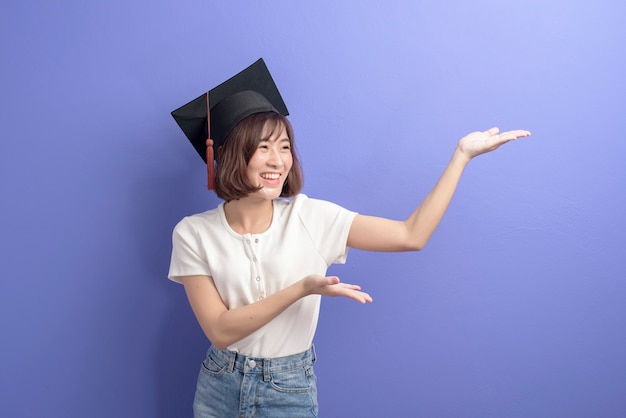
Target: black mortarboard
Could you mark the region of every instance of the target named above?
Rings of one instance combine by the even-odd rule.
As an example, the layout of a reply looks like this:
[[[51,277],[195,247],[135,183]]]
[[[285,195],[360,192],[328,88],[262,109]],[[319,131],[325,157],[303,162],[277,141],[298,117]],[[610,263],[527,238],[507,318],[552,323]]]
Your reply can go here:
[[[203,160],[207,163],[207,155],[216,155],[213,150],[218,150],[225,140],[229,132],[243,119],[251,114],[269,111],[276,112],[286,116],[288,111],[272,78],[262,58],[261,58],[241,72],[190,102],[173,111],[172,115],[189,140]],[[206,147],[208,138],[213,139],[213,146]],[[213,165],[211,161],[208,166],[210,178]],[[209,189],[213,180],[209,178]],[[209,119],[210,126],[206,125]]]

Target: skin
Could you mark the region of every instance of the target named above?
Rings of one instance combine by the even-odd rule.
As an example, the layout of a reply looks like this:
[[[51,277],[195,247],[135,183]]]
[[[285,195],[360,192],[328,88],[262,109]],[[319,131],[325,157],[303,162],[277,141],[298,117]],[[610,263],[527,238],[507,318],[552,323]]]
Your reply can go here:
[[[349,232],[348,247],[370,251],[418,251],[424,247],[440,222],[452,198],[464,170],[470,160],[477,156],[494,150],[512,140],[529,136],[530,132],[523,130],[517,130],[500,133],[498,128],[492,128],[486,131],[469,133],[459,141],[450,161],[434,187],[408,218],[404,221],[361,215],[356,215]],[[314,294],[346,297],[364,304],[373,301],[370,295],[362,291],[359,285],[342,283],[337,276],[309,275],[284,289],[260,301],[234,309],[229,310],[222,301],[211,277],[207,276],[188,276],[181,278],[192,309],[207,337],[219,349],[225,348],[254,332],[272,320],[292,304],[301,298]],[[260,233],[266,230],[271,223],[273,207],[272,200],[278,198],[293,161],[286,132],[284,129],[260,144],[248,165],[247,173],[252,182],[264,186],[261,190],[241,199],[228,202],[224,208],[229,226],[239,233]]]

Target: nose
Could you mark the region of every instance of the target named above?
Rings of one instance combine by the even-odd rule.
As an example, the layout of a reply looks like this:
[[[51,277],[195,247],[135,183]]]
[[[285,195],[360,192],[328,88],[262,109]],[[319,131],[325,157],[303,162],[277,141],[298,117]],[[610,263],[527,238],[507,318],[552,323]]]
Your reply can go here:
[[[268,160],[268,164],[275,167],[281,167],[285,164],[284,163],[280,154],[279,150],[275,149],[276,148],[271,148],[270,153]]]

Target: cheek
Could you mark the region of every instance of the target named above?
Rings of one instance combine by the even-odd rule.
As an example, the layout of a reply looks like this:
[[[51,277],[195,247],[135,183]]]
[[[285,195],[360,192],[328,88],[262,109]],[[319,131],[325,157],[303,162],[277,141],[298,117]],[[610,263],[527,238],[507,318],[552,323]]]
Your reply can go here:
[[[249,178],[250,178],[254,177],[254,174],[256,170],[257,165],[255,160],[254,157],[248,162],[247,166],[246,171]]]
[[[255,153],[251,158],[248,163],[247,165],[249,169],[253,169],[262,165],[263,161],[263,157],[257,153]]]

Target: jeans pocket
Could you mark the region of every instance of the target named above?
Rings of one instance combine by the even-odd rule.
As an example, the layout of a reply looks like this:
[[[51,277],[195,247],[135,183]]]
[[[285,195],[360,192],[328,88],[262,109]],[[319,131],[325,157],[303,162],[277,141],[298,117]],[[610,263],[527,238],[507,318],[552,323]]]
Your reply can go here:
[[[215,358],[209,353],[206,357],[201,366],[201,371],[206,374],[213,376],[217,376],[222,375],[227,368],[228,364],[224,362],[224,363]]]
[[[311,391],[311,390],[314,385],[315,376],[313,372],[312,366],[309,366],[295,369],[272,373],[270,381],[272,388],[280,392],[287,393],[303,393]]]

